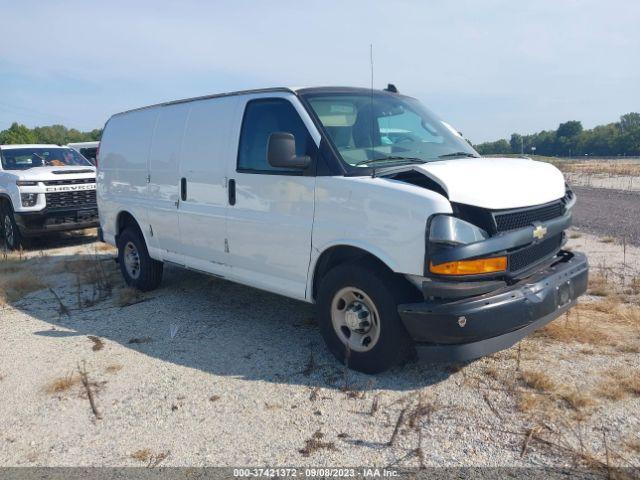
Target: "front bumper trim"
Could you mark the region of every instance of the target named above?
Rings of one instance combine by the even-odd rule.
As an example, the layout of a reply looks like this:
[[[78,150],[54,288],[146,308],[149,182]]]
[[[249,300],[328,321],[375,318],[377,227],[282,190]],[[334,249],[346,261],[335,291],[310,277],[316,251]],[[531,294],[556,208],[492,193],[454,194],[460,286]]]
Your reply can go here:
[[[586,292],[588,279],[588,264],[585,254],[561,251],[557,261],[515,284],[486,294],[457,300],[443,299],[426,300],[418,303],[398,305],[398,312],[420,355],[432,361],[457,361],[470,360],[509,347],[532,331],[544,325],[568,310],[582,294]]]
[[[85,229],[99,226],[98,214],[97,207],[89,207],[87,208],[79,208],[60,210],[45,209],[40,211],[28,212],[15,212],[14,215],[18,228],[23,236],[27,237],[31,237],[52,232]]]

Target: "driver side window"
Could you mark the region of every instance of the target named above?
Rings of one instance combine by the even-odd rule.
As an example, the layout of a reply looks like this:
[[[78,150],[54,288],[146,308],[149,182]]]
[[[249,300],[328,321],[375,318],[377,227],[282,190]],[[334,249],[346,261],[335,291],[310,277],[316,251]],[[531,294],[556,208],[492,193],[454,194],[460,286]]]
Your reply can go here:
[[[242,124],[239,146],[237,166],[237,171],[244,172],[301,175],[302,171],[272,167],[267,160],[267,147],[270,134],[277,132],[285,132],[293,134],[296,142],[296,155],[307,155],[312,156],[314,144],[302,120],[293,106],[289,101],[279,98],[253,100],[247,103]]]

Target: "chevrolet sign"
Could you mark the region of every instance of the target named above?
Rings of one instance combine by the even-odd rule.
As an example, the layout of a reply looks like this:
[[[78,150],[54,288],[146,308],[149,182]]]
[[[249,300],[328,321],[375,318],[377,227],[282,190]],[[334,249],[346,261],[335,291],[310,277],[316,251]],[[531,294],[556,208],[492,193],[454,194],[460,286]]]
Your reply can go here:
[[[88,184],[68,185],[64,185],[52,187],[46,187],[46,193],[57,192],[69,192],[78,191],[95,190],[97,185],[93,184]]]

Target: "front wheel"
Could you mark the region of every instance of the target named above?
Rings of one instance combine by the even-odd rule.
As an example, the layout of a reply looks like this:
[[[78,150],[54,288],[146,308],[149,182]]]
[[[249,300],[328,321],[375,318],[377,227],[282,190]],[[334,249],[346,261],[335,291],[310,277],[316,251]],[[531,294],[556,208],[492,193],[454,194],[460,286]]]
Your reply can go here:
[[[144,239],[141,234],[137,229],[127,228],[118,236],[118,260],[122,274],[127,285],[142,291],[149,291],[158,287],[161,283],[163,271],[163,263],[153,259],[149,256]]]
[[[0,219],[4,242],[7,249],[12,250],[18,250],[23,247],[24,241],[15,221],[15,218],[12,210],[10,206],[5,206],[0,212]]]
[[[388,272],[381,268],[356,263],[338,266],[332,269],[322,280],[318,296],[319,322],[322,335],[329,349],[338,360],[355,370],[370,374],[381,372],[399,363],[412,353],[412,342],[404,327],[397,311],[397,304],[407,300],[414,292],[410,291]]]

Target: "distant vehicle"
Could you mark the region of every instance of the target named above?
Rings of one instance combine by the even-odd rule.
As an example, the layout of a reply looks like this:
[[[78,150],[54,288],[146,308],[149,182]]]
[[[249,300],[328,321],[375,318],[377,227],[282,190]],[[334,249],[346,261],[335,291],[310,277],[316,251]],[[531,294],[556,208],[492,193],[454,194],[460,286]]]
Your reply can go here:
[[[563,250],[575,200],[560,171],[551,164],[515,158],[482,158],[454,128],[436,117],[415,99],[392,91],[329,87],[298,89],[279,88],[232,93],[166,103],[113,115],[105,126],[99,152],[98,203],[103,240],[118,247],[119,266],[127,284],[145,291],[160,285],[164,263],[175,264],[304,301],[316,303],[319,328],[331,352],[351,368],[369,373],[379,372],[403,360],[415,349],[428,360],[464,361],[504,349],[564,313],[586,289],[589,268],[584,254]],[[257,323],[260,319],[259,305],[254,306],[248,290],[244,307]]]
[[[96,201],[96,171],[89,161],[73,149],[56,145],[0,145],[0,233],[8,249],[18,249],[22,247],[26,237],[41,235],[49,232],[90,228],[98,226],[98,215]]]
[[[76,150],[80,153],[86,158],[95,166],[96,162],[97,153],[100,142],[96,141],[89,142],[69,143],[67,146]]]

